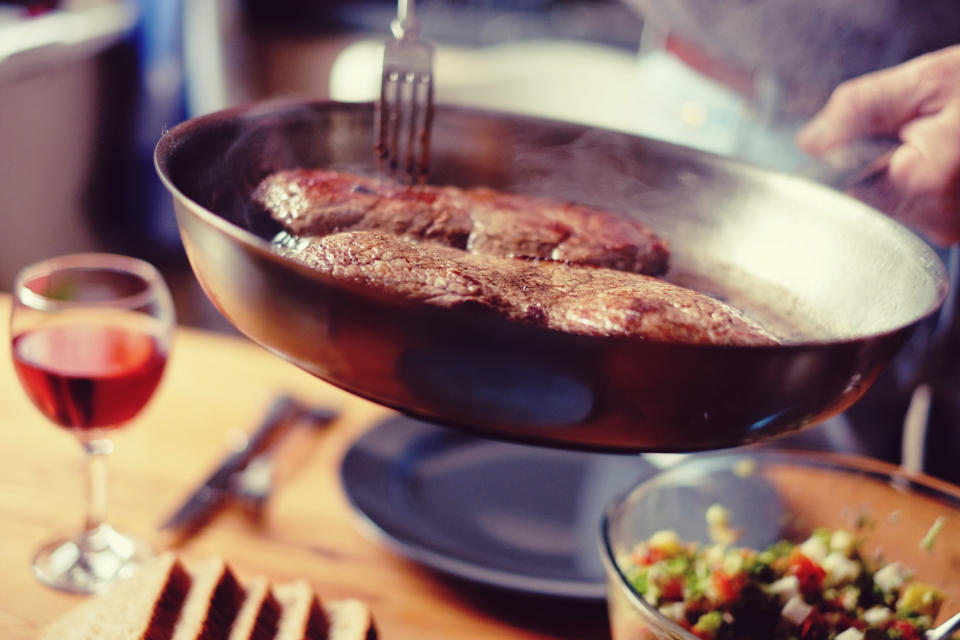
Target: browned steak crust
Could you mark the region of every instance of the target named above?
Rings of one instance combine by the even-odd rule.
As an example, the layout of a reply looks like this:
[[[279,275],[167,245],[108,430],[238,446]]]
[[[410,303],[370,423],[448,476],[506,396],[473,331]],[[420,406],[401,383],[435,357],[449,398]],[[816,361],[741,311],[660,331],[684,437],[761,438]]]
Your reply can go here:
[[[264,179],[254,193],[254,199],[290,233],[298,236],[321,235],[353,230],[378,230],[419,240],[428,240],[477,254],[545,260],[657,275],[666,272],[669,252],[666,244],[641,223],[626,216],[578,204],[556,202],[482,188],[466,189],[425,185],[412,187],[340,172],[317,169],[279,171]]]
[[[613,270],[474,254],[433,243],[417,243],[408,238],[379,231],[353,231],[300,239],[295,247],[285,250],[290,257],[322,272],[415,301],[448,308],[474,304],[513,320],[576,334],[611,336],[621,335],[638,336],[652,340],[696,344],[775,345],[776,339],[736,310],[708,296],[647,276]]]

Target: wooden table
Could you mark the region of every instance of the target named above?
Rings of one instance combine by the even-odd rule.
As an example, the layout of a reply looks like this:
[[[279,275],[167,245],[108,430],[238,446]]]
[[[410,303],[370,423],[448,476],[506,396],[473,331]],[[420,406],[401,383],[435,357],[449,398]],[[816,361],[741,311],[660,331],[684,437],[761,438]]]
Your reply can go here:
[[[358,597],[370,605],[384,640],[439,638],[608,638],[605,608],[502,594],[449,581],[396,555],[366,535],[345,498],[339,480],[339,462],[355,436],[390,415],[389,411],[329,386],[241,338],[181,328],[176,337],[170,363],[159,391],[139,419],[115,437],[116,451],[110,460],[110,521],[119,528],[141,536],[163,550],[172,541],[156,527],[224,455],[229,431],[253,429],[278,393],[287,392],[313,404],[335,408],[341,415],[334,427],[323,433],[308,460],[271,500],[260,525],[236,510],[224,511],[199,534],[178,549],[187,562],[214,554],[223,555],[242,579],[263,574],[278,582],[305,577],[326,598]],[[0,522],[0,639],[33,640],[43,625],[79,601],[78,597],[60,593],[37,583],[28,564],[38,545],[59,533],[79,528],[84,512],[84,478],[80,448],[72,435],[50,424],[27,400],[10,365],[7,325],[9,297],[0,295]]]

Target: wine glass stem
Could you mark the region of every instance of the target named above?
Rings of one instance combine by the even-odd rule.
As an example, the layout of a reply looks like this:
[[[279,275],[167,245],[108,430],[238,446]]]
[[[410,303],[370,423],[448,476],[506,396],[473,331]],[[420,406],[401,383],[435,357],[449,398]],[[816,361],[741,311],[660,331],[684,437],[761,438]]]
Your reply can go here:
[[[84,441],[83,446],[85,455],[87,471],[87,509],[84,530],[88,536],[96,532],[105,521],[107,502],[107,456],[112,452],[113,446],[111,440],[104,438],[97,438]]]

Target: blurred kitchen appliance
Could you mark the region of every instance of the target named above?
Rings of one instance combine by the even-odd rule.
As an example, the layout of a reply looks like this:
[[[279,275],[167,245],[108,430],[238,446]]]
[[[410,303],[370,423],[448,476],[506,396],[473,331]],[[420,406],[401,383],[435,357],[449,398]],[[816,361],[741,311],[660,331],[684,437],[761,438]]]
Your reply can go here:
[[[635,13],[618,0],[468,0],[453,2],[426,0],[416,6],[422,36],[437,46],[437,101],[557,117],[588,118],[608,127],[630,121],[623,102],[635,70],[635,60],[642,24]],[[383,44],[398,5],[391,0],[312,2],[305,0],[215,0],[184,4],[184,42],[190,115],[197,115],[266,98],[292,96],[351,101],[370,101],[379,94]],[[606,96],[602,105],[592,98],[588,109],[581,96]],[[613,123],[602,112],[615,112]]]
[[[126,159],[119,148],[123,124],[130,116],[135,103],[129,91],[136,88],[136,59],[123,49],[138,20],[137,3],[125,1],[73,2],[40,13],[20,4],[0,6],[0,215],[4,227],[0,237],[0,290],[9,290],[15,270],[29,262],[54,254],[101,248],[105,245],[95,228],[112,195],[110,189],[102,190],[94,184],[111,163],[122,166]],[[122,180],[111,186],[118,191]]]

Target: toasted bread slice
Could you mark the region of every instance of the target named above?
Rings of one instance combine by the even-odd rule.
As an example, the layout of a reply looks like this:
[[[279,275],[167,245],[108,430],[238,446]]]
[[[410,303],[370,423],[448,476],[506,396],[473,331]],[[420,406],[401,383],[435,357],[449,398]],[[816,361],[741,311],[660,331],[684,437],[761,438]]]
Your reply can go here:
[[[85,601],[49,625],[41,635],[41,640],[165,640],[170,638],[191,584],[191,577],[173,553],[165,553],[147,561],[134,576],[116,583],[105,593]]]
[[[307,582],[300,581],[278,585],[274,588],[274,595],[283,607],[276,640],[326,640],[328,636],[329,623],[325,612],[313,590]]]
[[[377,640],[377,631],[370,610],[362,601],[351,599],[322,603],[306,580],[278,585],[271,589],[268,580],[261,576],[252,578],[244,590],[222,558],[215,557],[185,569],[173,553],[165,553],[147,562],[134,577],[117,583],[110,590],[79,605],[49,625],[39,640]]]
[[[378,636],[376,627],[370,610],[365,603],[356,599],[343,599],[345,600],[323,602],[329,623],[329,640],[376,640]]]
[[[281,605],[273,594],[267,579],[262,576],[257,576],[249,581],[246,586],[244,603],[237,616],[230,633],[228,640],[273,640],[277,634],[281,613]]]
[[[237,616],[244,601],[244,589],[221,557],[212,557],[190,568],[192,583],[171,640],[221,640],[228,637],[232,625]]]

